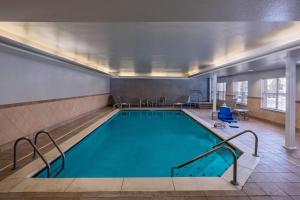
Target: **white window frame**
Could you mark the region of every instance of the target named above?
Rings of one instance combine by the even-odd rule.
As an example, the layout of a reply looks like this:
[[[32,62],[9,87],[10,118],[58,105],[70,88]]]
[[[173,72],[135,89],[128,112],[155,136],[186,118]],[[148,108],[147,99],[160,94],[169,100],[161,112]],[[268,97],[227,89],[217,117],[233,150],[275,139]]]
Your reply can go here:
[[[226,99],[226,82],[220,82],[218,83],[217,84],[217,99],[221,101],[225,101]]]
[[[283,79],[287,80],[286,79],[285,77],[277,77],[279,78],[274,78],[262,79],[261,82],[261,98],[262,96],[261,104],[261,108],[274,111],[282,112],[286,112],[286,104],[284,110],[280,109],[279,108],[279,96],[286,96],[286,91],[285,93],[279,92],[279,86],[278,88],[279,83],[279,79],[285,78]],[[268,92],[267,89],[267,80],[271,80],[272,79],[276,80],[276,89],[275,93],[273,92]],[[275,108],[269,107],[268,106],[266,100],[268,95],[275,95]]]
[[[248,81],[234,81],[233,84],[233,94],[235,99],[237,99],[237,104],[246,105],[248,104],[248,85]],[[238,91],[237,88],[238,88],[237,86],[238,84],[242,84],[242,91]],[[238,98],[239,95],[242,98]],[[246,85],[247,87],[245,87]]]

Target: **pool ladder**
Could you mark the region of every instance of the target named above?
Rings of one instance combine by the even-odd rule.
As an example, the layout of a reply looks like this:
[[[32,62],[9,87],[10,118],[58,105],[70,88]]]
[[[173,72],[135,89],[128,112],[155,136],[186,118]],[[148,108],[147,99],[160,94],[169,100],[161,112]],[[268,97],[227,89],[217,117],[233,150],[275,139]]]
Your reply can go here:
[[[194,158],[186,162],[175,167],[172,167],[171,170],[171,177],[175,176],[174,175],[174,171],[175,169],[179,169],[192,163],[198,160],[222,149],[230,152],[233,158],[233,165],[234,163],[233,170],[233,179],[231,180],[231,184],[236,185],[238,185],[237,176],[237,156],[235,152],[232,148],[225,146],[219,146],[222,144],[226,143],[231,140],[240,136],[246,133],[250,133],[254,135],[255,139],[255,148],[253,156],[258,157],[259,157],[258,152],[258,138],[255,132],[254,132],[250,130],[245,130],[225,140],[218,143],[212,147],[213,149]]]
[[[26,141],[30,144],[33,149],[33,158],[37,157],[36,156],[37,153],[39,156],[45,164],[47,169],[47,177],[49,178],[51,174],[51,169],[50,165],[42,154],[36,146],[38,137],[42,134],[43,134],[47,135],[50,140],[59,152],[61,156],[62,160],[62,165],[61,169],[63,169],[65,164],[65,156],[64,154],[55,141],[49,133],[50,132],[44,131],[40,131],[36,133],[34,137],[34,142],[32,142],[32,140],[27,137],[22,137],[17,139],[14,144],[13,164],[12,170],[13,169],[14,171],[17,167],[17,147],[20,141]]]
[[[258,152],[258,138],[256,134],[256,133],[251,130],[247,130],[243,131],[225,140],[218,143],[211,148],[215,148],[215,147],[228,142],[229,141],[242,135],[246,133],[250,133],[254,136],[255,140],[254,152],[253,156],[258,157],[259,157]]]

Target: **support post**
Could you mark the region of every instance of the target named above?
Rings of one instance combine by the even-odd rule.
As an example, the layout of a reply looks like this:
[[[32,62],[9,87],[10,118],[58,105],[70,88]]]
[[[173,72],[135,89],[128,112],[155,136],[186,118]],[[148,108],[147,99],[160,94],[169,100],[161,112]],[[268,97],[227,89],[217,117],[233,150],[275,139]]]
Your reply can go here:
[[[296,57],[292,52],[288,52],[286,58],[286,83],[287,87],[286,102],[285,126],[285,147],[288,149],[296,149],[295,137],[296,129]]]
[[[212,75],[212,82],[213,98],[213,112],[216,112],[217,108],[217,75],[218,74],[214,73]]]

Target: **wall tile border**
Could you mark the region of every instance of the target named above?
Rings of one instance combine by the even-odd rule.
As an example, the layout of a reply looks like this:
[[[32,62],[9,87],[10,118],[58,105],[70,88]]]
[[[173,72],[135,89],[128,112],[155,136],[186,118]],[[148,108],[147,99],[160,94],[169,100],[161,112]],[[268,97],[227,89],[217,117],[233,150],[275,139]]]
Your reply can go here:
[[[44,100],[32,101],[16,103],[8,104],[4,104],[0,105],[0,109],[5,108],[15,107],[20,106],[30,105],[44,103],[60,101],[73,99],[89,97],[103,95],[108,95],[111,93],[101,93],[97,94],[87,95],[80,96],[68,97],[62,98],[50,99]]]

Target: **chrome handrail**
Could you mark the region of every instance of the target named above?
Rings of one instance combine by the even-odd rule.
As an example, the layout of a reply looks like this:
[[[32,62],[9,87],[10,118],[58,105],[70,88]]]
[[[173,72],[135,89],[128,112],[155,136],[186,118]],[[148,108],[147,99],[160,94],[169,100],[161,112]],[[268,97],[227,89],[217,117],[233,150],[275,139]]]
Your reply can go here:
[[[49,132],[45,131],[42,130],[35,134],[34,140],[34,144],[37,145],[37,140],[38,136],[42,134],[46,134],[57,149],[59,152],[62,158],[62,168],[64,168],[65,164],[65,156],[63,152],[52,137]],[[36,152],[34,149],[33,157],[37,156],[36,155]]]
[[[39,150],[38,149],[35,144],[33,144],[31,140],[27,137],[22,137],[20,138],[19,138],[15,141],[14,146],[13,163],[13,168],[11,169],[15,170],[17,167],[17,146],[20,141],[24,140],[28,142],[37,153],[43,161],[45,164],[47,168],[47,176],[50,177],[50,165],[46,160]]]
[[[174,170],[175,169],[179,169],[196,161],[213,153],[222,149],[226,150],[230,152],[233,158],[233,165],[234,163],[233,170],[233,180],[230,182],[234,185],[238,185],[237,178],[237,156],[233,149],[232,149],[229,147],[224,146],[220,146],[211,150],[196,157],[182,164],[177,166],[178,167],[172,167],[171,171],[171,175],[173,178]]]
[[[215,148],[215,147],[227,142],[246,133],[248,133],[248,132],[253,134],[255,138],[255,148],[253,156],[259,157],[258,152],[258,138],[255,132],[254,132],[250,130],[247,130],[243,131],[223,141],[218,143],[211,148]]]

